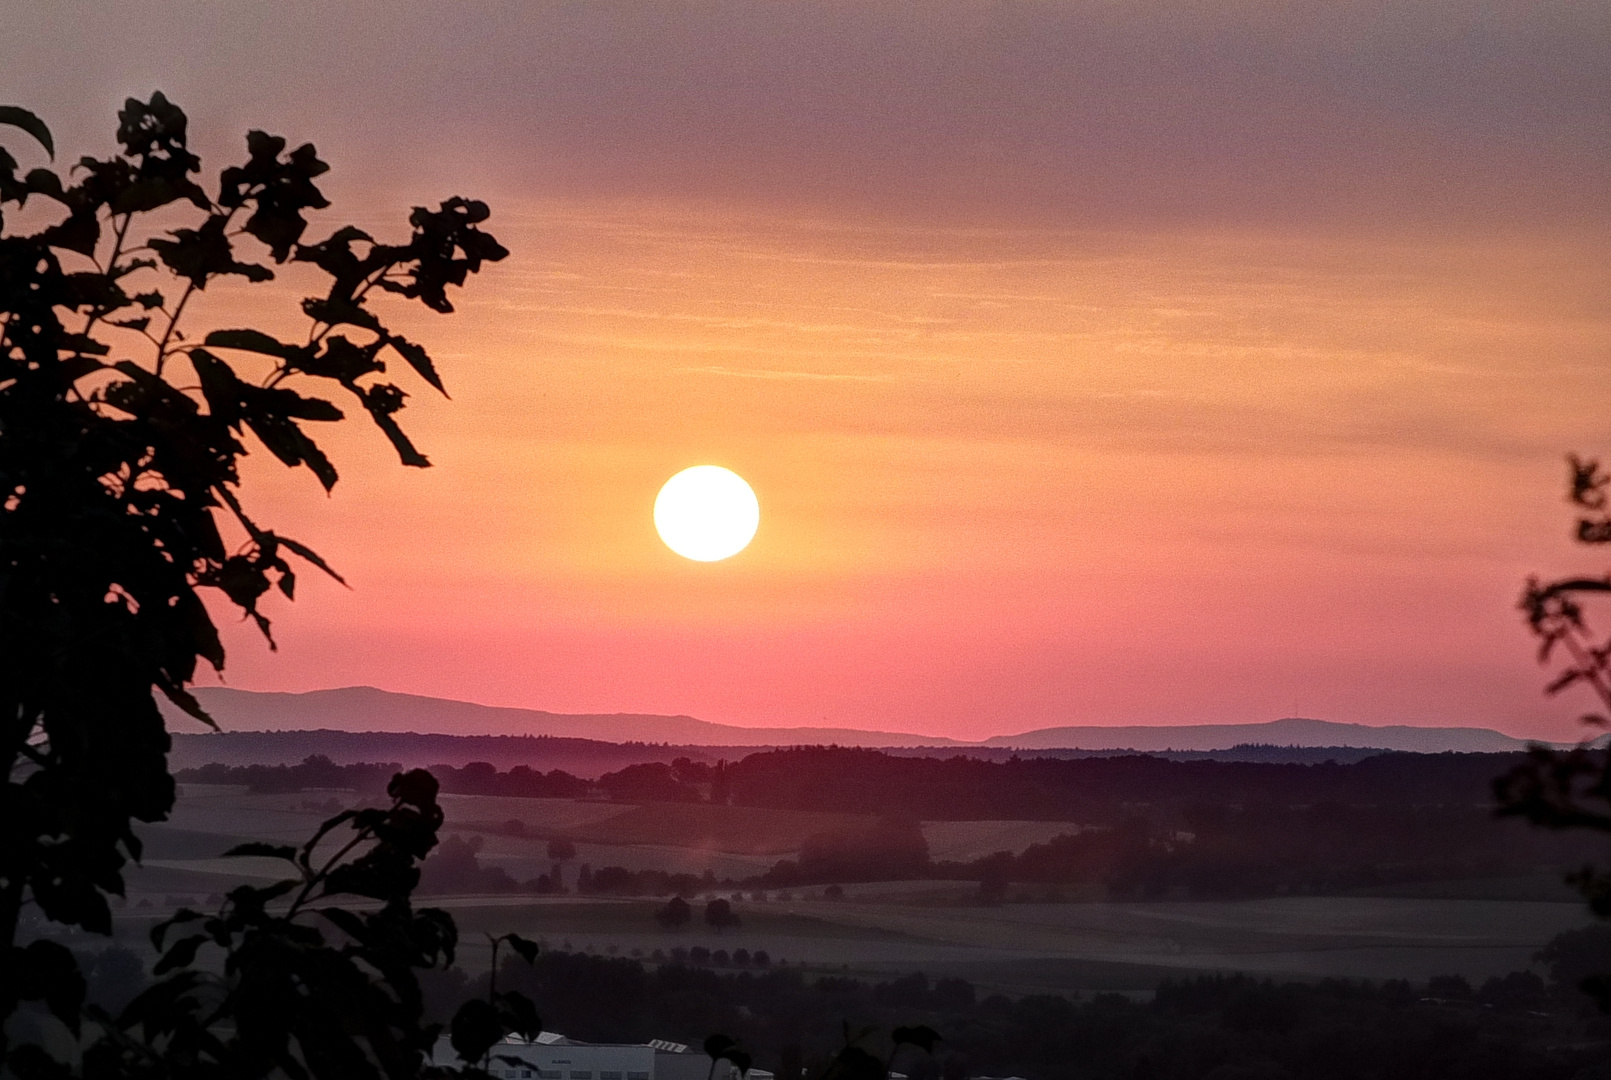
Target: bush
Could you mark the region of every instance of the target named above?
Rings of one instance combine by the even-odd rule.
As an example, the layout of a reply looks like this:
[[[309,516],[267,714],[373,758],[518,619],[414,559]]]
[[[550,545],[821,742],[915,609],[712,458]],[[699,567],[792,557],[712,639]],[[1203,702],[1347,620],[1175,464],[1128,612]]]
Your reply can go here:
[[[679,896],[675,896],[655,913],[655,919],[664,930],[677,930],[688,925],[692,919],[692,907]]]
[[[705,922],[719,933],[727,929],[741,925],[741,918],[733,911],[730,901],[722,898],[718,898],[709,901],[705,907],[704,918]]]
[[[1558,987],[1576,990],[1591,976],[1611,971],[1611,925],[1595,924],[1556,935],[1534,958],[1547,966],[1551,982]]]

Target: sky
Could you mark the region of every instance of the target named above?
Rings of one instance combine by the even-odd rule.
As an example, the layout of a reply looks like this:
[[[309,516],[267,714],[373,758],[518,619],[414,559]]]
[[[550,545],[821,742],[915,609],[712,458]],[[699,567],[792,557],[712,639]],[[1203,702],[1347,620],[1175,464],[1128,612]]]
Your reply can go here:
[[[1255,722],[1293,714],[1348,722],[1491,726],[1519,735],[1571,739],[1588,701],[1550,700],[1515,604],[1528,573],[1602,572],[1600,554],[1570,545],[1564,453],[1606,453],[1611,392],[1611,7],[1598,3],[779,2],[470,4],[0,3],[0,99],[39,111],[67,156],[106,152],[121,99],[160,88],[191,113],[193,146],[222,165],[252,126],[315,142],[333,167],[317,231],[348,221],[396,234],[410,206],[460,193],[486,199],[511,257],[474,280],[451,317],[398,313],[436,356],[452,400],[418,387],[404,420],[435,467],[404,470],[371,429],[319,432],[343,473],[334,494],[254,453],[244,491],[260,517],[326,554],[352,588],[312,581],[274,611],[276,653],[225,612],[229,686],[273,691],[357,685],[553,711],[682,713],[747,726],[822,724],[977,738],[1055,725]],[[762,524],[750,548],[720,564],[681,560],[655,538],[650,510],[664,479],[695,463],[731,467],[756,489]],[[295,327],[296,274],[265,290],[209,289],[199,319]]]

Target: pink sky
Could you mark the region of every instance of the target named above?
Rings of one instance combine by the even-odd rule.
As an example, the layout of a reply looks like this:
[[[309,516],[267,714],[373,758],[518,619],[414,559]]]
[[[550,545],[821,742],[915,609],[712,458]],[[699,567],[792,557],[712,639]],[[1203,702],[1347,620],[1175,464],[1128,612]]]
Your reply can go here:
[[[458,192],[488,197],[511,258],[472,284],[455,316],[412,322],[437,357],[454,399],[413,398],[407,424],[436,467],[406,471],[360,426],[325,437],[344,475],[333,496],[256,454],[246,491],[262,517],[319,549],[349,577],[350,591],[305,578],[298,603],[276,609],[277,654],[232,627],[228,684],[291,691],[352,684],[554,711],[683,713],[734,724],[878,727],[971,738],[1058,724],[1243,722],[1296,714],[1343,721],[1493,726],[1516,734],[1571,738],[1579,702],[1548,702],[1514,603],[1526,574],[1599,568],[1569,544],[1562,455],[1610,447],[1611,262],[1606,99],[1611,16],[1594,6],[1537,4],[1501,17],[1482,4],[1376,5],[912,5],[486,6],[448,26],[422,8],[310,7],[280,21],[204,5],[151,4],[144,19],[24,11],[28,32],[0,46],[0,95],[49,116],[69,154],[104,151],[120,95],[160,87],[191,110],[198,144],[229,155],[246,125],[313,139],[338,169],[327,188],[349,215],[381,232],[413,203]],[[700,462],[732,467],[756,488],[763,522],[751,548],[718,565],[682,561],[655,539],[649,510],[664,479]],[[218,288],[199,315],[221,326],[274,308]]]

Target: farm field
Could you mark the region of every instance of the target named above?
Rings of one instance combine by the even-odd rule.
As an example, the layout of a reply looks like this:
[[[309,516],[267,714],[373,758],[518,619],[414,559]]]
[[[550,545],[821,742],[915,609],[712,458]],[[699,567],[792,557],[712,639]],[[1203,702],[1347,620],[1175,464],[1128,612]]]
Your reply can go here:
[[[809,835],[864,824],[870,820],[864,816],[687,803],[660,803],[629,808],[625,812],[568,830],[569,837],[597,844],[678,846],[740,854],[782,856],[799,850]]]
[[[1002,990],[1145,990],[1165,976],[1190,971],[1239,971],[1285,977],[1409,978],[1458,973],[1475,980],[1527,967],[1537,950],[1558,932],[1587,923],[1586,909],[1565,890],[1541,882],[1472,884],[1422,895],[1297,897],[1244,901],[1105,902],[1066,890],[1049,902],[1044,887],[1015,889],[1013,902],[981,906],[975,883],[925,880],[846,885],[843,899],[829,900],[816,888],[746,893],[733,901],[743,925],[720,935],[699,923],[674,933],[662,930],[652,917],[662,900],[511,895],[430,897],[426,902],[455,911],[464,933],[518,931],[561,948],[648,959],[691,947],[761,950],[793,966],[882,975],[913,970],[960,975]],[[769,812],[694,804],[635,806],[593,802],[448,796],[446,833],[480,836],[482,863],[502,866],[520,881],[548,871],[546,836],[575,838],[579,857],[565,868],[568,882],[581,862],[743,877],[763,870],[814,831],[857,820],[849,816]],[[120,927],[139,927],[179,903],[203,904],[243,877],[278,877],[279,866],[267,859],[220,859],[221,851],[247,838],[297,842],[354,797],[341,791],[256,796],[239,789],[190,785],[170,823],[144,830],[149,842],[146,864],[130,872],[131,902],[121,909]],[[1019,850],[1071,828],[1067,823],[993,821],[925,823],[936,859],[963,859],[998,850]],[[509,820],[522,821],[522,835],[510,835]]]
[[[1044,843],[1058,836],[1079,832],[1078,826],[1065,822],[999,820],[995,821],[945,821],[923,822],[922,830],[932,858],[937,861],[969,861],[1003,850],[1018,854],[1034,844]]]

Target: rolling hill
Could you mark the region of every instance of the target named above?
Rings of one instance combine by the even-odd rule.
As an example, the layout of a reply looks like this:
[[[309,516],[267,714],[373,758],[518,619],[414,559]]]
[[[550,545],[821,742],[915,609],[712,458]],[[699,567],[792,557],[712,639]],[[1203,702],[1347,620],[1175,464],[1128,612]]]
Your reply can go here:
[[[1374,726],[1299,718],[1287,718],[1263,723],[1196,725],[1097,727],[1071,726],[1048,728],[984,740],[984,746],[1026,749],[1073,749],[1102,750],[1126,748],[1141,751],[1211,751],[1251,745],[1369,748],[1429,753],[1446,752],[1502,752],[1523,750],[1528,742],[1487,728],[1456,727]]]
[[[526,709],[499,707],[393,692],[363,686],[295,693],[264,693],[217,687],[197,688],[196,696],[225,731],[316,730],[359,732],[410,732],[467,735],[549,736],[619,743],[635,742],[746,747],[832,744],[877,747],[960,746],[955,740],[913,734],[826,727],[748,728],[713,723],[683,715],[617,714],[564,714]],[[198,727],[191,721],[175,730],[194,730]]]
[[[493,706],[358,687],[291,693],[266,693],[208,686],[195,693],[236,742],[250,732],[322,732],[327,739],[335,733],[417,733],[433,736],[543,738],[698,747],[750,748],[828,744],[884,748],[1068,750],[1103,751],[1121,750],[1203,752],[1250,746],[1359,748],[1424,752],[1505,752],[1523,749],[1527,742],[1488,728],[1462,727],[1373,726],[1291,717],[1262,723],[1141,726],[1058,726],[993,737],[976,743],[910,733],[830,727],[753,728],[714,723],[683,715],[630,714],[570,714]],[[193,721],[178,720],[173,729],[182,732],[196,729]]]

